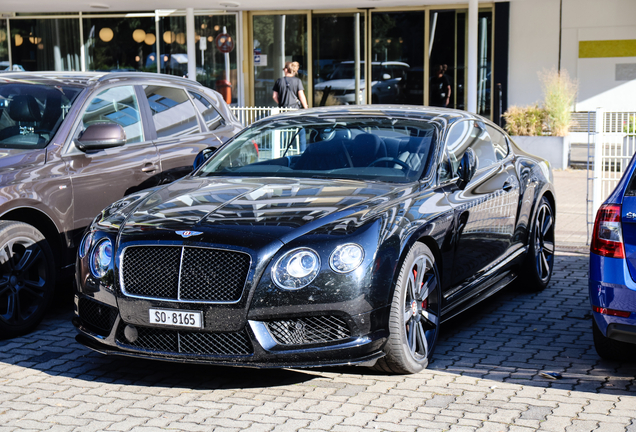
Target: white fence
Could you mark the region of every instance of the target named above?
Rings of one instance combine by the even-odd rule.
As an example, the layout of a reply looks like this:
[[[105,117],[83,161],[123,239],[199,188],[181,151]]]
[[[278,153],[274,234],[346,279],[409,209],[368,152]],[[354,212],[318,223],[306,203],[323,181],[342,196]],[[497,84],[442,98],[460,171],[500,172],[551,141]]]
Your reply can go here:
[[[242,124],[246,127],[260,119],[273,115],[285,112],[296,110],[296,108],[261,107],[241,107],[231,106],[230,108],[232,112]]]
[[[588,228],[592,225],[598,209],[602,203],[610,194],[618,183],[636,150],[636,111],[630,112],[606,112],[602,110],[598,110],[590,117],[594,118],[594,122],[590,122],[589,131],[589,141],[594,144],[593,161],[593,177],[588,177],[592,182],[592,195],[591,200],[588,192]],[[588,166],[590,161],[592,155],[588,154]]]

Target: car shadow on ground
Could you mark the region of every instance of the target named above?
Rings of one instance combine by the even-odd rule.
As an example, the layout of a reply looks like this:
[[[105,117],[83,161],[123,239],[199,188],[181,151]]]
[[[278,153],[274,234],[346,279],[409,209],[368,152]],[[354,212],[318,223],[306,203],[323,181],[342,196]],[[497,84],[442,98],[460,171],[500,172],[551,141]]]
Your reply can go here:
[[[476,307],[444,323],[429,371],[493,381],[493,385],[504,383],[586,392],[633,395],[636,390],[636,363],[611,362],[600,359],[593,346],[587,289],[587,256],[583,254],[557,254],[554,277],[550,285],[544,292],[529,292],[514,284],[486,300]],[[49,374],[87,381],[151,387],[175,387],[187,389],[236,389],[287,386],[312,381],[318,385],[327,385],[331,374],[367,375],[371,376],[383,374],[364,367],[349,367],[306,369],[260,369],[171,363],[97,354],[75,342],[75,331],[70,322],[72,314],[68,305],[58,305],[37,330],[26,336],[0,341],[0,369],[12,365],[33,369]],[[554,380],[542,376],[541,372],[557,372],[562,378]]]

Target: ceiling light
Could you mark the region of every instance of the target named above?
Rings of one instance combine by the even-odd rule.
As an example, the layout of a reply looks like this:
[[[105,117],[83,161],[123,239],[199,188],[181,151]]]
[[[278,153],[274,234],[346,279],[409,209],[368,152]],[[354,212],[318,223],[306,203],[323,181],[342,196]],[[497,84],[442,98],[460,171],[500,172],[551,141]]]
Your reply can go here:
[[[227,1],[225,2],[221,2],[220,5],[221,7],[230,8],[237,8],[240,6],[239,3],[235,2]]]
[[[92,3],[89,5],[91,8],[100,9],[109,9],[110,7],[109,5],[101,3]]]

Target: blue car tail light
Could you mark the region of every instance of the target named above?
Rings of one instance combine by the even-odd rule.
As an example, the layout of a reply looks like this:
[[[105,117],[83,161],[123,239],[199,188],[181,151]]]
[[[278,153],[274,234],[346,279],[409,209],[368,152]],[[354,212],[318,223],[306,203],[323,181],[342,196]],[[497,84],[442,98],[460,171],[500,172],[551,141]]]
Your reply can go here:
[[[625,256],[621,226],[621,206],[616,204],[605,204],[600,207],[597,213],[592,239],[591,252],[601,256],[616,258],[625,258]]]

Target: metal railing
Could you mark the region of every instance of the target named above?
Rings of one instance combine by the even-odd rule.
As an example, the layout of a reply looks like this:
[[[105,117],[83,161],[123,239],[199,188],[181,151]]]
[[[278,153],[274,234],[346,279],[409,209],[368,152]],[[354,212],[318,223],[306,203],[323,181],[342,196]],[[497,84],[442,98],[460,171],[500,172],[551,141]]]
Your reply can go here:
[[[263,118],[280,113],[297,110],[294,108],[265,107],[243,107],[231,106],[230,109],[237,119],[246,127]]]
[[[594,122],[590,121],[589,130],[589,141],[594,143],[594,151],[593,156],[588,152],[588,168],[593,165],[593,178],[588,174],[588,180],[592,180],[592,195],[591,200],[588,193],[588,228],[593,224],[596,213],[601,204],[611,193],[617,185],[636,150],[636,111],[626,112],[606,112],[602,110],[597,110],[594,116]]]

